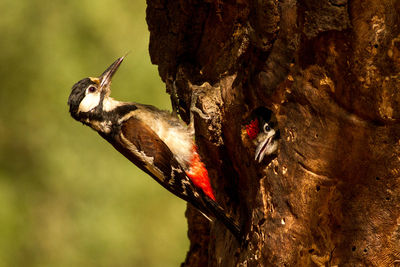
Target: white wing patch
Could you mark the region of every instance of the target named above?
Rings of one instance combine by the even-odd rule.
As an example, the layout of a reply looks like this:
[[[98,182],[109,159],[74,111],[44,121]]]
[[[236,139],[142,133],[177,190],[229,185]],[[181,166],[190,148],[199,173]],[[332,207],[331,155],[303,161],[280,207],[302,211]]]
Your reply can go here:
[[[78,112],[87,112],[99,105],[100,101],[100,92],[96,92],[87,94],[86,95],[81,102],[78,109]]]

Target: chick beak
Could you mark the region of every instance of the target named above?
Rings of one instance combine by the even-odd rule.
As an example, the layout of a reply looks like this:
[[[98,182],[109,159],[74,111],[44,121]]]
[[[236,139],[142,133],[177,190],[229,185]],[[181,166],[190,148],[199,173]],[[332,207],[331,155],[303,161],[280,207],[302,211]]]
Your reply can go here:
[[[273,137],[274,136],[269,136],[261,141],[259,145],[257,147],[255,153],[255,160],[259,162],[260,163],[263,159],[267,152],[267,148],[271,141]]]
[[[111,80],[114,74],[115,74],[123,60],[125,56],[119,58],[110,65],[103,73],[99,78],[100,82],[100,90],[105,91],[107,92],[105,93],[110,93],[110,88]]]
[[[277,141],[280,137],[280,131],[278,130],[276,131],[272,129],[267,133],[269,134],[263,133],[259,134],[258,138],[257,136],[257,140],[259,143],[257,147],[256,146],[255,156],[255,160],[259,162],[260,163],[263,159],[264,157],[273,153],[277,150],[278,146],[278,141]]]

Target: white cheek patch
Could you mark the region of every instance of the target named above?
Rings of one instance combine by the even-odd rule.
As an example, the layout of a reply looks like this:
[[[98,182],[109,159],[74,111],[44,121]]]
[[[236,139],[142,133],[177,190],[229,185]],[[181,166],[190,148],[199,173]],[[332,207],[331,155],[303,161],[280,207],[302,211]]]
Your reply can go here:
[[[78,112],[87,112],[99,105],[100,101],[100,92],[94,92],[96,93],[91,93],[87,94],[81,102],[78,109]]]

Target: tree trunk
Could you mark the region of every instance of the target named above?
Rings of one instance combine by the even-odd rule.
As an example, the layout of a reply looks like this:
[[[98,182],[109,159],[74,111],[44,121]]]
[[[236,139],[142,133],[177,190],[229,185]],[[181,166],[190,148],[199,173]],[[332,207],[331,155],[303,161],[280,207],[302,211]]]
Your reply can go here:
[[[182,118],[187,121],[192,91],[199,95],[197,107],[212,118],[205,119],[195,114],[196,143],[209,171],[217,200],[242,226],[247,242],[239,245],[220,222],[210,224],[189,206],[187,213],[191,246],[183,266],[392,266],[400,263],[400,75],[400,1],[392,0],[183,0],[148,0],[147,17],[150,33],[150,54],[153,63],[158,65],[160,75],[166,83],[168,92],[175,86],[179,100],[177,107]],[[274,112],[281,133],[278,154],[259,163],[254,160],[254,146],[245,133],[245,122],[252,111],[260,106],[267,107]]]

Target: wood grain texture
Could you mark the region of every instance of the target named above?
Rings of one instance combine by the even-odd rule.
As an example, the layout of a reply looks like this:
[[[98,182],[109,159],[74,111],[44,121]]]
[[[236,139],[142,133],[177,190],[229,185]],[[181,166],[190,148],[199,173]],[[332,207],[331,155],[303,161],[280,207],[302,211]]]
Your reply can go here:
[[[224,236],[219,224],[210,225],[210,239],[205,233],[205,229],[194,222],[192,213],[187,213],[190,229],[191,246],[184,266],[359,266],[395,266],[400,260],[400,104],[400,1],[292,0],[175,1],[161,0],[148,0],[147,19],[150,31],[150,53],[153,63],[158,65],[162,80],[175,80],[182,117],[188,120],[188,110],[192,91],[200,95],[196,106],[211,117],[207,120],[195,115],[197,144],[211,176],[216,197],[242,224],[247,233],[248,243],[242,246]],[[278,156],[258,164],[253,160],[254,146],[246,137],[243,123],[251,111],[262,105],[274,111],[282,135]]]

